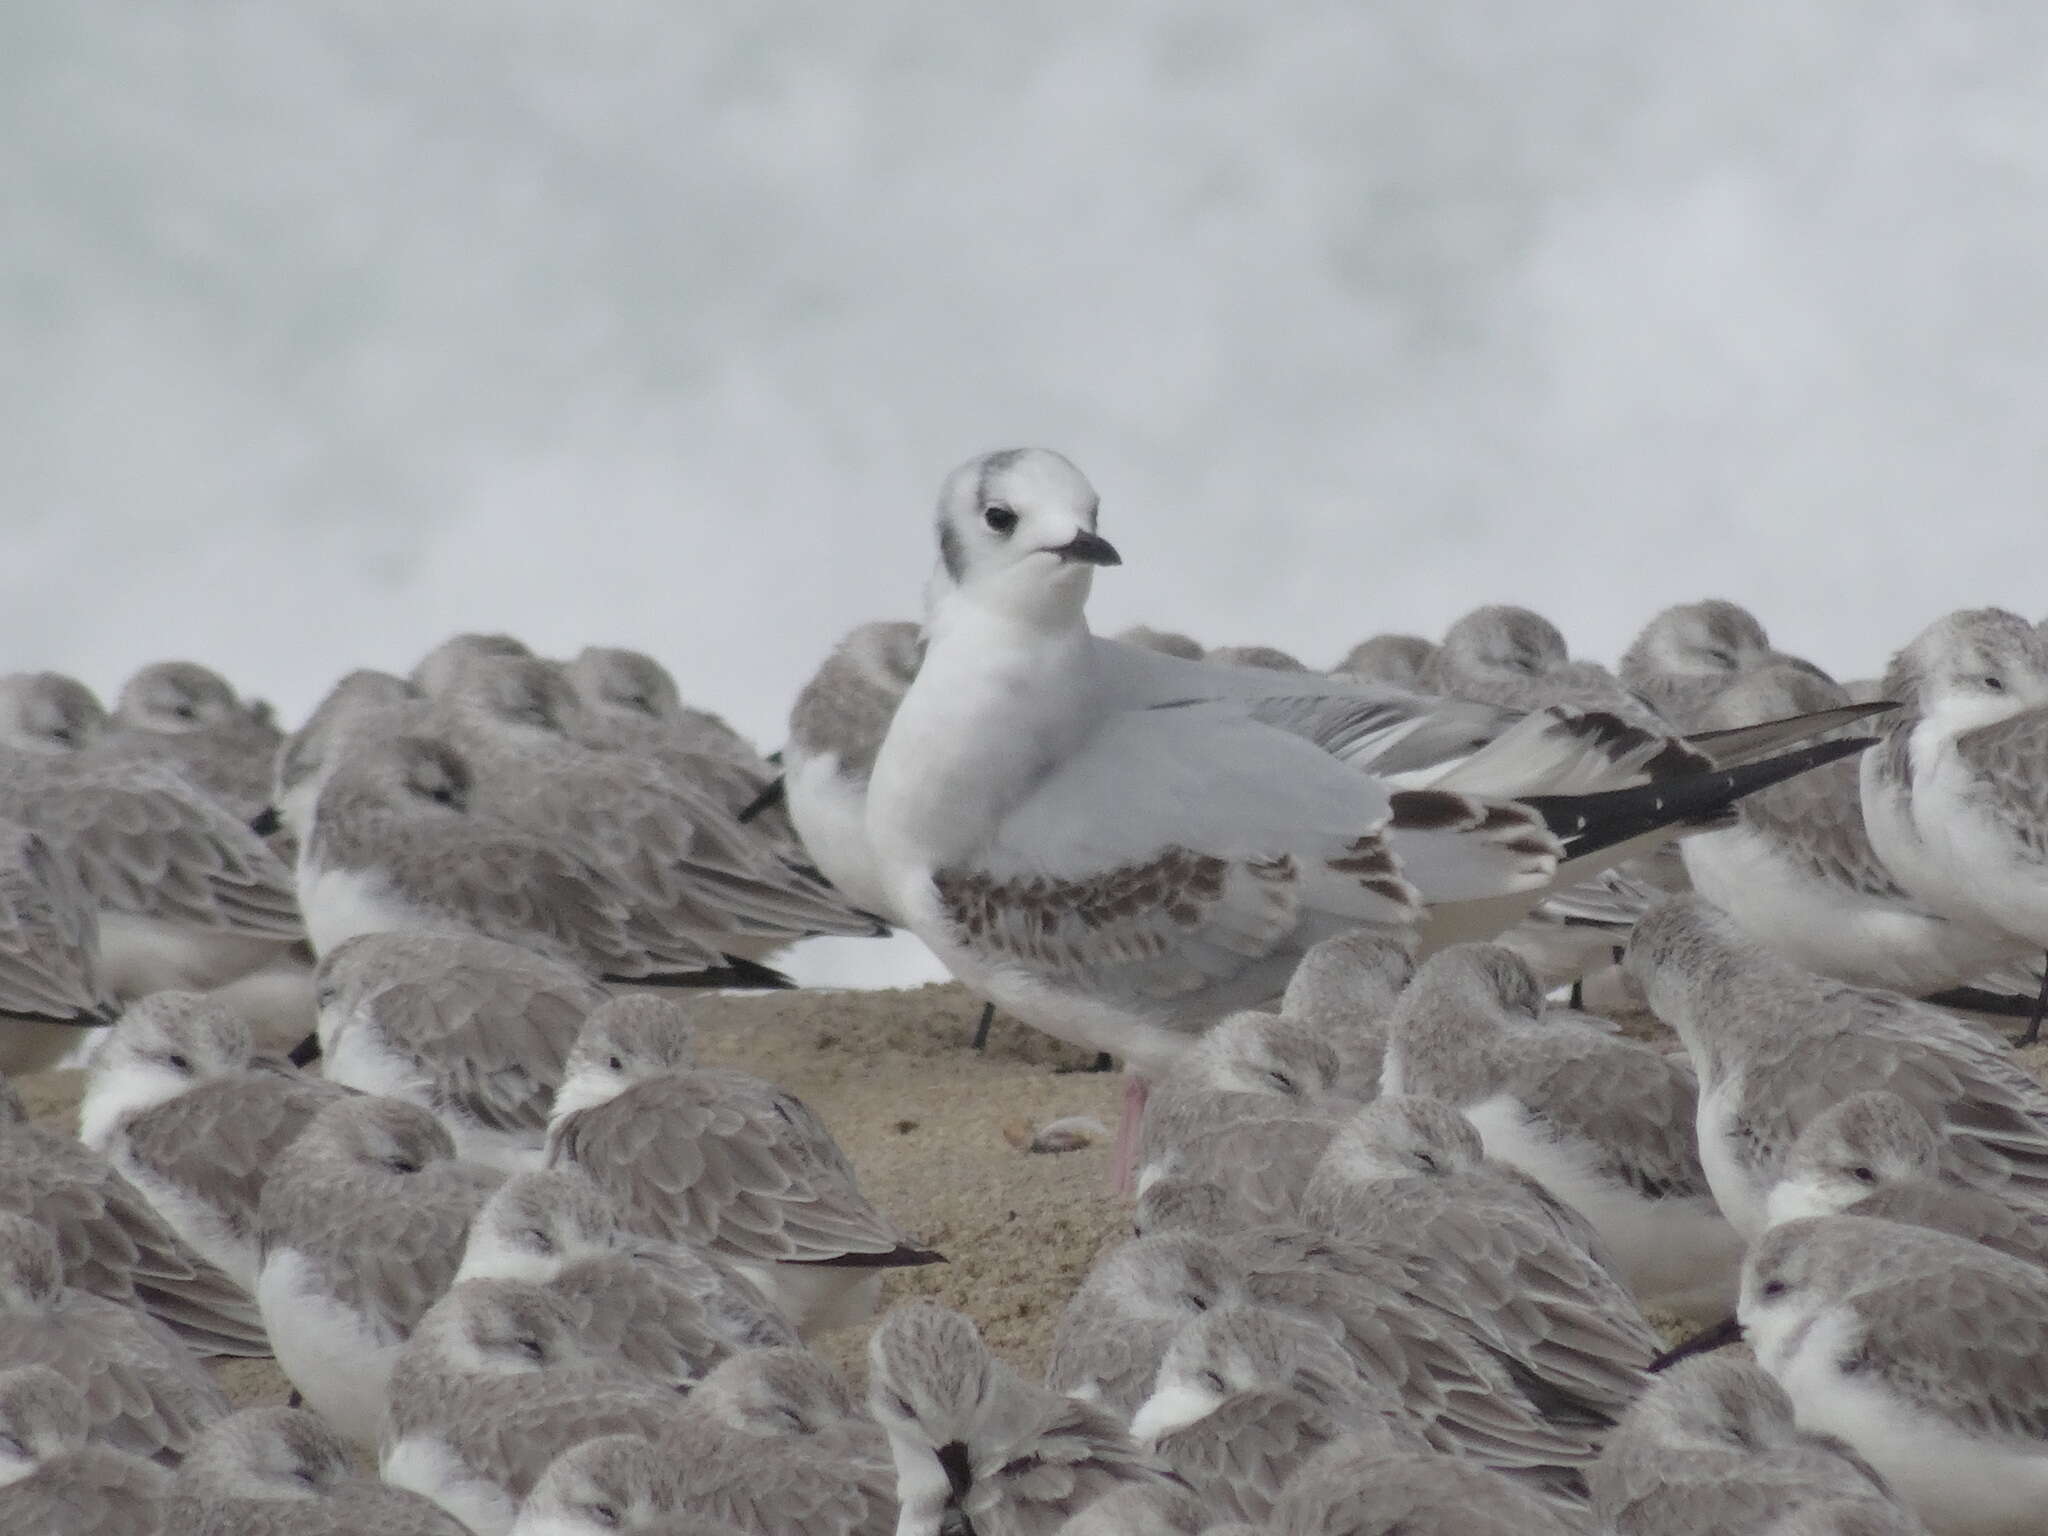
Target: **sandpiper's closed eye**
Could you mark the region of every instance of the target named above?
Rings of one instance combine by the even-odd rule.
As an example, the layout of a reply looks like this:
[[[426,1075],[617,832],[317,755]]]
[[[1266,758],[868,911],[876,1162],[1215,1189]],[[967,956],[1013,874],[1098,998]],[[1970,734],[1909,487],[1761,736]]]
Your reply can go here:
[[[986,526],[999,535],[1006,536],[1014,530],[1018,522],[1018,515],[1014,510],[998,505],[993,505],[985,509],[983,515]]]

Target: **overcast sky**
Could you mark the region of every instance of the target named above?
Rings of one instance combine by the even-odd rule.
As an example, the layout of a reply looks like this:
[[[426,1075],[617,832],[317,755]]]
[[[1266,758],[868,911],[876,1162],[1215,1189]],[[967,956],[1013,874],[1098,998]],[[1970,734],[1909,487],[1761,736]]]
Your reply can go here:
[[[456,0],[278,5],[195,3],[11,5],[0,18],[0,662],[72,670],[106,690],[144,659],[189,654],[297,714],[351,664],[398,666],[454,628],[509,628],[545,650],[630,642],[667,659],[688,694],[774,744],[792,694],[831,640],[859,620],[915,612],[937,481],[972,452],[1025,441],[1061,447],[1095,479],[1125,565],[1096,583],[1098,628],[1149,619],[1216,642],[1270,641],[1324,663],[1376,629],[1436,630],[1476,603],[1516,599],[1549,611],[1581,652],[1609,658],[1656,606],[1712,593],[1750,602],[1782,645],[1859,674],[1943,609],[1990,601],[2048,613],[2048,6],[1931,0],[1775,0],[1675,8],[1627,0],[1346,0],[1285,4],[1063,0],[1004,6]]]

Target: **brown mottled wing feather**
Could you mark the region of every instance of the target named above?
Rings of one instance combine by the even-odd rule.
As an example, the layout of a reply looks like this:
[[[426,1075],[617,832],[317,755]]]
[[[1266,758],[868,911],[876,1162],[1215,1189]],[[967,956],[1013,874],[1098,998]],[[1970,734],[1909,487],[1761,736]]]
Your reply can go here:
[[[568,1116],[550,1133],[549,1164],[572,1163],[596,1179],[609,1193],[631,1227],[667,1241],[697,1244],[732,1259],[754,1262],[822,1262],[853,1254],[889,1254],[909,1246],[907,1237],[867,1202],[851,1178],[843,1155],[801,1101],[743,1073],[708,1070],[648,1080],[605,1103]]]
[[[1956,752],[1983,783],[1984,792],[1975,802],[1987,813],[2000,819],[2036,862],[2048,862],[2048,709],[2038,709],[1964,733],[1955,740]]]
[[[1368,923],[1406,928],[1418,918],[1418,896],[1399,872],[1381,832],[1389,813],[1385,791],[1299,738],[1257,723],[1223,706],[1198,704],[1113,715],[1006,817],[977,857],[934,873],[939,900],[955,939],[994,967],[1023,966],[1056,982],[1153,1008],[1202,993],[1205,1012],[1257,1004],[1278,995],[1304,948],[1331,933]]]

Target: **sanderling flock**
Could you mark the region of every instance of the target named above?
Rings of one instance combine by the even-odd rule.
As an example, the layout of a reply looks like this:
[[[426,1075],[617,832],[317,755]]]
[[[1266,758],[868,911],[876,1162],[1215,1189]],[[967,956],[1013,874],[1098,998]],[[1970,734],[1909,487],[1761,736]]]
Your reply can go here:
[[[58,673],[0,677],[0,1067],[14,1079],[83,1061],[76,1133],[36,1122],[0,1078],[0,1532],[25,1536],[1059,1536],[2011,1536],[2048,1531],[2048,1090],[2023,1060],[2048,1000],[2048,630],[1995,608],[1936,617],[1870,678],[1840,684],[1720,599],[1657,613],[1611,671],[1526,608],[1479,607],[1432,641],[1374,635],[1324,674],[1267,645],[1217,649],[1150,627],[1098,638],[1084,615],[1095,576],[1120,563],[1087,478],[1061,455],[1031,448],[982,455],[943,481],[925,618],[863,624],[823,659],[770,760],[638,652],[594,647],[553,662],[506,635],[457,635],[400,675],[350,672],[294,732],[192,662],[146,666],[107,708]],[[1126,1076],[1111,1177],[1130,1223],[1061,1308],[1043,1381],[999,1357],[967,1315],[921,1299],[876,1312],[887,1273],[945,1259],[868,1196],[829,1124],[777,1083],[698,1059],[691,1014],[704,989],[787,987],[776,957],[807,938],[913,932],[996,1016],[1114,1058]],[[208,1361],[274,1358],[294,1404],[233,1410]],[[811,1348],[823,1332],[870,1324],[864,1392]]]

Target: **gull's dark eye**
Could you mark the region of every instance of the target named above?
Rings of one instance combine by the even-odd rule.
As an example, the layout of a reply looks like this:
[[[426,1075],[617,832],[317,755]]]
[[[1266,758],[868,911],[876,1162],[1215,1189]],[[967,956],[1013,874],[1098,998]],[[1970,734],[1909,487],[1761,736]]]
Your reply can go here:
[[[399,1156],[386,1160],[385,1166],[391,1171],[397,1174],[406,1175],[418,1173],[422,1164]]]
[[[1434,1155],[1428,1152],[1416,1152],[1415,1161],[1419,1167],[1426,1171],[1435,1172],[1438,1168],[1438,1163]]]
[[[1762,1288],[1762,1294],[1770,1298],[1784,1294],[1788,1288],[1785,1282],[1778,1280],[1773,1280],[1766,1283]]]
[[[620,1057],[613,1055],[608,1058],[608,1065],[609,1069],[616,1072],[623,1070],[623,1062]]]
[[[891,1393],[888,1398],[888,1406],[897,1414],[905,1418],[911,1418],[915,1417],[915,1411],[909,1401],[900,1395]]]
[[[1283,1094],[1291,1094],[1295,1092],[1295,1083],[1288,1074],[1280,1071],[1269,1071],[1266,1075],[1269,1082]]]
[[[617,1528],[620,1518],[616,1510],[608,1505],[599,1504],[586,1507],[586,1511],[595,1523],[605,1528]]]
[[[544,1358],[544,1348],[538,1339],[528,1337],[518,1341],[518,1346],[521,1353],[528,1358],[538,1361]]]
[[[196,709],[189,703],[180,703],[175,705],[172,712],[177,717],[184,720],[192,720],[196,718]]]
[[[524,1235],[529,1246],[540,1254],[549,1255],[554,1254],[555,1246],[552,1240],[545,1231],[536,1228],[528,1230]]]
[[[1192,1293],[1188,1293],[1183,1298],[1186,1305],[1193,1311],[1201,1313],[1208,1311],[1208,1302],[1202,1296]]]
[[[191,1064],[188,1058],[181,1053],[172,1053],[166,1058],[168,1063],[175,1071],[186,1072],[191,1070]]]
[[[1199,1382],[1205,1389],[1221,1395],[1227,1391],[1226,1385],[1220,1374],[1214,1371],[1205,1371],[1200,1375]]]
[[[1874,1184],[1877,1179],[1873,1169],[1867,1166],[1859,1166],[1852,1169],[1852,1176],[1859,1182],[1867,1184]]]
[[[1008,536],[1015,528],[1019,521],[1017,512],[1002,506],[989,506],[983,513],[985,523],[994,532],[1001,536]]]
[[[1982,677],[1982,686],[1991,691],[2003,691],[2004,684],[2001,678],[1994,675]]]

